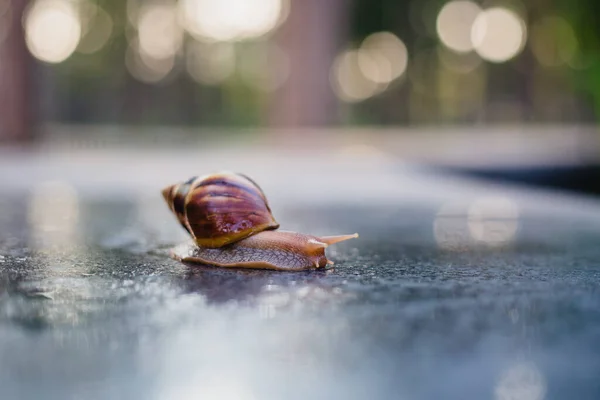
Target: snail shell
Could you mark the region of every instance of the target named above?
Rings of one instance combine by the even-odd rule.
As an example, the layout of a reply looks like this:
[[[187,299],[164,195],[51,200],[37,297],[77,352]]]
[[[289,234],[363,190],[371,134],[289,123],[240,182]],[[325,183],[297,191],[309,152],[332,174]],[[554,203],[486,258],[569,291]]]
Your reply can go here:
[[[199,177],[194,177],[183,183],[172,185],[162,191],[163,196],[172,211],[177,217],[180,223],[192,236],[199,247],[216,248],[241,240],[259,232],[270,229],[277,229],[279,225],[272,215],[266,198],[260,187],[249,178],[243,175],[225,172]]]
[[[163,197],[183,227],[193,238],[194,242],[181,245],[172,250],[171,256],[179,261],[204,264],[222,267],[253,268],[295,271],[324,267],[328,264],[334,264],[325,256],[325,249],[332,244],[358,237],[359,234],[321,237],[286,231],[275,231],[279,226],[272,214],[264,193],[256,183],[244,175],[227,172],[223,172],[200,177],[194,177],[185,182],[169,186],[162,191]]]

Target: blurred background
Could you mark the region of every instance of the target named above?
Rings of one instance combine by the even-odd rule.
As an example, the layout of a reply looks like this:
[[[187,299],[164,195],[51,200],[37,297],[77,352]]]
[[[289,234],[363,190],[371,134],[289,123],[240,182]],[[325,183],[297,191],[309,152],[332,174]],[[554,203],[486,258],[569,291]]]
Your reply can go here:
[[[86,398],[219,399],[495,399],[499,400],[598,399],[600,360],[600,130],[600,0],[0,0],[0,397],[43,400]],[[189,238],[166,206],[159,191],[168,185],[222,168],[243,173],[259,182],[282,229],[321,235],[360,233],[360,238],[327,250],[337,268],[305,275],[188,268],[168,258],[168,248]]]
[[[399,157],[461,169],[477,165],[477,173],[512,178],[517,167],[519,180],[542,181],[590,192],[600,192],[595,166],[599,151],[596,124],[600,111],[600,5],[592,0],[503,0],[497,1],[439,0],[0,0],[0,139],[5,143],[37,143],[56,133],[78,138],[94,135],[122,139],[132,135],[143,142],[151,142],[158,126],[161,140],[182,132],[200,138],[231,136],[247,142],[267,131],[269,139],[301,142],[312,133],[326,139],[342,137],[355,153],[392,152]]]

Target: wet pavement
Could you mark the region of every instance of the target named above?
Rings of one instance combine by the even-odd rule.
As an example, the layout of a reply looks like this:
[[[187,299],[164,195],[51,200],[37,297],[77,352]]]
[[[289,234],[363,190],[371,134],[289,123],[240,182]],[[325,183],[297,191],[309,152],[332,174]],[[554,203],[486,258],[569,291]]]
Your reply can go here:
[[[321,235],[360,232],[360,238],[327,249],[335,269],[294,273],[189,267],[167,258],[167,249],[187,238],[161,200],[160,189],[170,181],[221,167],[221,154],[197,160],[183,150],[176,155],[161,152],[137,154],[92,151],[65,159],[65,153],[28,154],[0,159],[0,320],[0,399],[499,399],[503,400],[598,399],[600,393],[600,200],[432,175],[372,155],[324,161],[319,155],[262,159],[239,155],[223,167],[246,172],[262,185],[283,228]]]

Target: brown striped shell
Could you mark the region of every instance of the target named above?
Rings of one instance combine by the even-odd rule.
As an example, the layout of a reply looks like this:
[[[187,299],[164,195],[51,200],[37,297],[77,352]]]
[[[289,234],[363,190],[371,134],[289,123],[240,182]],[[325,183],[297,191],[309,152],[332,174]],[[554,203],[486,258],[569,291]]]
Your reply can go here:
[[[279,228],[279,223],[273,217],[264,193],[258,185],[245,175],[228,172],[221,172],[201,177],[194,177],[185,182],[169,186],[162,191],[163,197],[181,224],[192,236],[197,245],[207,248],[218,248],[242,240],[262,231],[275,229]]]

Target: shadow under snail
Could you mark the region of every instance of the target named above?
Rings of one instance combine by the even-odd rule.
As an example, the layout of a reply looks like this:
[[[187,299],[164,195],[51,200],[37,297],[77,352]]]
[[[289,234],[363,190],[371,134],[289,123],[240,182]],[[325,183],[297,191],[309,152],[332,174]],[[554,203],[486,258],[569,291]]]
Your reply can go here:
[[[185,182],[169,186],[162,190],[162,194],[169,207],[185,230],[192,236],[193,241],[176,247],[171,251],[171,256],[182,262],[198,263],[221,267],[252,268],[294,271],[323,268],[328,264],[334,264],[325,256],[325,249],[330,245],[358,237],[358,234],[320,237],[288,231],[278,231],[279,224],[274,218],[262,189],[252,180],[244,175],[228,172],[221,172],[200,177],[194,177]]]

